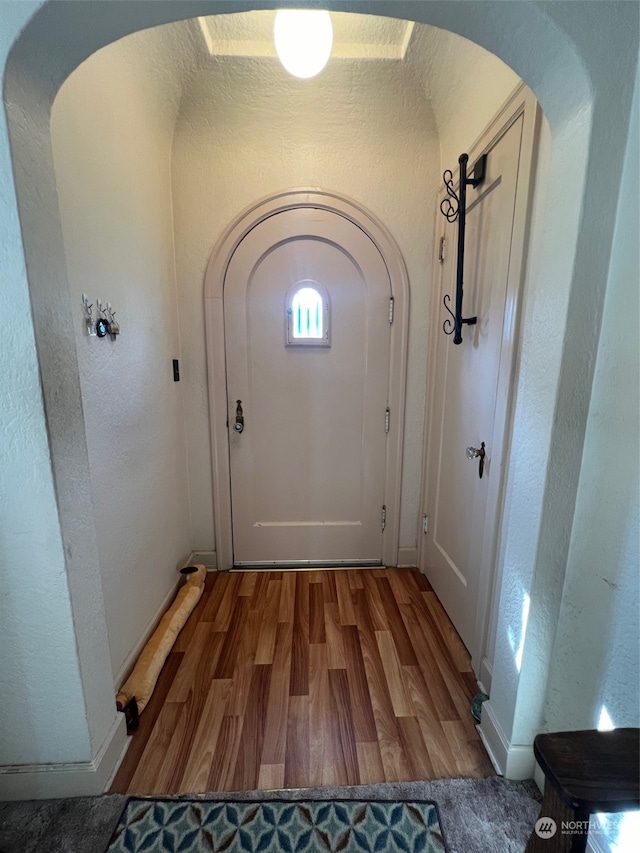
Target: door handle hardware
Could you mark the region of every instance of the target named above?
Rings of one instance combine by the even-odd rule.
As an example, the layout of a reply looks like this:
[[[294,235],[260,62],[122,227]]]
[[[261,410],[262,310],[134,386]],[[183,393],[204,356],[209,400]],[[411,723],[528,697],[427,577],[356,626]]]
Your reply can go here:
[[[481,442],[480,448],[471,447],[467,447],[466,454],[467,459],[472,460],[479,457],[479,478],[483,478],[484,466],[484,462],[486,453],[485,448],[485,443]]]
[[[235,422],[233,427],[235,431],[239,434],[243,432],[244,428],[244,418],[243,413],[242,404],[241,400],[237,400]]]

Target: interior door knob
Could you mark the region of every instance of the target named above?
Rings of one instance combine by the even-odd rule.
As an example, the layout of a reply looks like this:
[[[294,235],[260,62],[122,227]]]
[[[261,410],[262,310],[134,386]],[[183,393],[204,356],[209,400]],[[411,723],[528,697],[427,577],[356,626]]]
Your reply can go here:
[[[477,458],[480,460],[479,465],[479,478],[482,478],[484,469],[484,461],[486,453],[485,450],[485,443],[481,442],[480,448],[471,447],[467,447],[466,452],[466,457],[470,460]]]

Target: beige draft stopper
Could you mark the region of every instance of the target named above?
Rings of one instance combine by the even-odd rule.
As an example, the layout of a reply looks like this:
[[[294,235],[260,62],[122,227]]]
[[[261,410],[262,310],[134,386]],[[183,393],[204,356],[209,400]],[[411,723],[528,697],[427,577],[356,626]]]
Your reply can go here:
[[[133,670],[116,697],[117,707],[122,708],[135,696],[138,712],[142,712],[151,696],[164,663],[173,646],[178,634],[203,593],[206,569],[203,565],[196,565],[196,571],[186,575],[187,581],[179,590],[174,601],[163,617],[141,653]]]

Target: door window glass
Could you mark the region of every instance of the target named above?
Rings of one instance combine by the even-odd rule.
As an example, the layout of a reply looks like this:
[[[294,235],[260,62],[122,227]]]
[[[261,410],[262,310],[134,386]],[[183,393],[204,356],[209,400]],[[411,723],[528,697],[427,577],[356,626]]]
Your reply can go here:
[[[330,346],[329,330],[330,314],[328,293],[325,288],[315,282],[306,281],[298,284],[289,291],[286,308],[287,345],[320,346]]]

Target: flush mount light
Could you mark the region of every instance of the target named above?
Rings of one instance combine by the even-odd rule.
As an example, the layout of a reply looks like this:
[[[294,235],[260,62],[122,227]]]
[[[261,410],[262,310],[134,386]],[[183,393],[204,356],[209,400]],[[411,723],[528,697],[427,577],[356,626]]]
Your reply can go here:
[[[276,14],[274,26],[274,37],[275,49],[282,64],[289,73],[299,78],[306,79],[317,75],[325,66],[331,53],[333,38],[333,31],[329,12],[320,10],[279,10]]]

